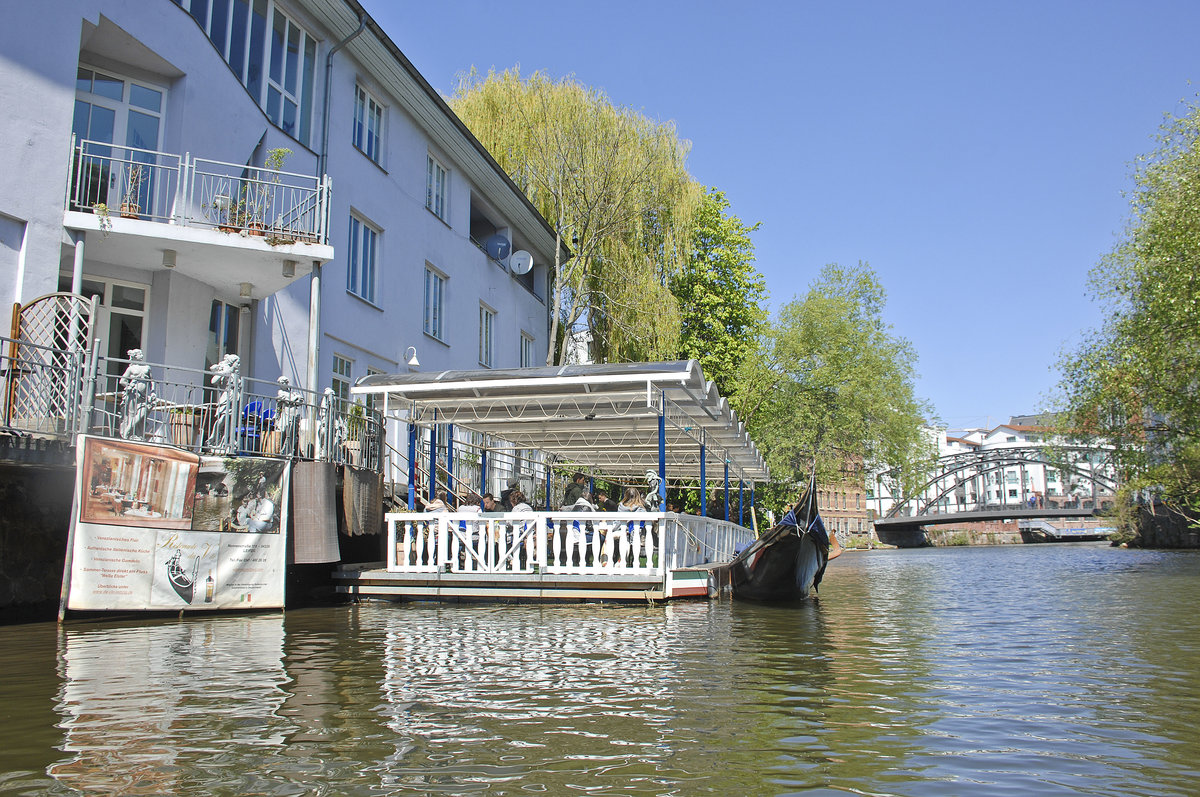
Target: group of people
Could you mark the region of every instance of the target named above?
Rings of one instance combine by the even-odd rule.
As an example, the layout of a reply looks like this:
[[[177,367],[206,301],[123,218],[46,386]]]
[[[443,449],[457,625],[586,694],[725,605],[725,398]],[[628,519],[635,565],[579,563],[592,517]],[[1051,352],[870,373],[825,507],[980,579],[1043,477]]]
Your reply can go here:
[[[583,511],[628,512],[657,511],[660,504],[657,472],[647,471],[648,492],[644,494],[638,487],[630,486],[625,489],[619,502],[611,499],[605,489],[597,489],[594,493],[588,491],[586,475],[576,471],[565,491],[561,509],[565,511]],[[499,514],[507,512],[528,512],[534,510],[521,488],[519,478],[510,478],[498,499],[491,491],[482,495],[472,494],[460,501],[445,490],[438,490],[433,500],[421,502],[420,508],[426,512],[480,512],[486,514]],[[677,511],[675,506],[668,501],[666,511]]]

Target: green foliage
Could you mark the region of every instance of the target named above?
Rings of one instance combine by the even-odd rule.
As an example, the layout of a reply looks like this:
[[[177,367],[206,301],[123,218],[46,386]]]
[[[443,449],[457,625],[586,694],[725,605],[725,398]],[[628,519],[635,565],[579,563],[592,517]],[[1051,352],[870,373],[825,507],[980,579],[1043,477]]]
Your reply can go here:
[[[679,307],[668,286],[686,261],[699,188],[686,172],[687,143],[679,139],[672,124],[655,122],[634,111],[614,106],[602,92],[582,85],[570,77],[555,82],[540,72],[525,78],[515,69],[481,78],[475,72],[465,77],[450,105],[560,235],[567,235],[575,257],[563,263],[561,246],[555,250],[552,345],[546,364],[565,361],[572,334],[585,330],[590,333],[593,358],[598,361],[657,359],[673,356],[679,347]]]
[[[1089,279],[1093,296],[1104,305],[1109,318],[1101,329],[1090,332],[1081,346],[1061,359],[1060,401],[1065,412],[1065,426],[1074,433],[1100,437],[1116,446],[1114,458],[1123,479],[1125,497],[1148,489],[1195,524],[1200,525],[1200,289],[1200,108],[1194,107],[1186,115],[1165,121],[1156,151],[1138,160],[1131,218],[1121,243],[1093,269]]]
[[[921,432],[930,408],[914,396],[916,354],[908,340],[895,336],[881,317],[886,296],[873,271],[865,263],[851,269],[832,264],[825,267],[804,297],[786,304],[761,337],[757,351],[742,365],[731,401],[765,454],[772,473],[771,496],[794,501],[797,487],[806,483],[814,462],[822,484],[860,477],[858,468],[894,467],[896,489],[910,489],[918,484],[936,453]]]
[[[751,357],[767,317],[766,306],[767,291],[764,278],[754,267],[754,248],[751,235],[760,225],[748,226],[729,212],[729,203],[723,192],[711,187],[701,201],[695,215],[692,252],[683,268],[671,282],[671,289],[679,303],[681,316],[680,354],[683,358],[699,360],[706,376],[715,382],[723,395],[730,395],[741,363]]]

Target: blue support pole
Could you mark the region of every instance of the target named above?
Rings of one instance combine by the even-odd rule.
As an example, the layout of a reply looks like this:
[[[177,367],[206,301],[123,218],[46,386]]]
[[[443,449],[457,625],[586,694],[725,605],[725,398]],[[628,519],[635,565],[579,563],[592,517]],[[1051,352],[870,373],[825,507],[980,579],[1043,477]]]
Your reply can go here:
[[[452,495],[455,489],[454,479],[453,438],[453,424],[446,424],[447,446],[447,462],[446,466],[447,472],[447,490]]]
[[[752,512],[756,509],[755,498],[755,484],[752,480],[750,487],[750,503]]]
[[[658,487],[660,511],[665,511],[666,503],[666,444],[665,421],[665,398],[658,419],[658,467],[659,483]]]
[[[481,451],[479,492],[480,498],[480,508],[483,509],[483,502],[482,497],[487,491],[487,469],[488,461],[487,450],[485,446]]]
[[[551,493],[550,484],[551,468],[548,460],[545,464],[545,507],[546,511],[551,511]]]
[[[416,482],[417,425],[409,422],[408,429],[408,507],[410,511],[415,510]]]
[[[706,446],[702,443],[700,447],[700,515],[707,518],[707,497],[706,474]]]
[[[738,518],[739,525],[744,525],[744,480],[739,477],[739,487]]]
[[[724,519],[727,523],[730,519],[730,498],[729,491],[730,487],[729,476],[729,462],[727,458],[724,463]]]
[[[429,475],[428,498],[432,502],[436,497],[436,410],[434,416],[434,423],[430,428],[429,455]]]

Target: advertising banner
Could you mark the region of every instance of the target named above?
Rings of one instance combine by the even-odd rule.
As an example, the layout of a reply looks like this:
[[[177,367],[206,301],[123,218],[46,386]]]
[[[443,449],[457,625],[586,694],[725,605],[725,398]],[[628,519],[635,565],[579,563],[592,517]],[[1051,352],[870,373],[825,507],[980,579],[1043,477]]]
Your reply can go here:
[[[283,607],[287,549],[285,535],[289,472],[286,461],[266,458],[203,458],[173,447],[81,436],[78,450],[75,524],[69,568],[68,610],[151,610],[257,608]]]

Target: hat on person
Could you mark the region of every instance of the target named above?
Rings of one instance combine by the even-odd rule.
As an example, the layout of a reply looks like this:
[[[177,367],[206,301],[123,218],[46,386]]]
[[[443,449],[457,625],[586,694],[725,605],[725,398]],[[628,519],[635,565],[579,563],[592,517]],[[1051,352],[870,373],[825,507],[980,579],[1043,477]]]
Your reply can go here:
[[[516,477],[511,477],[507,483],[507,487],[511,489],[517,489],[520,485],[520,480]]]

